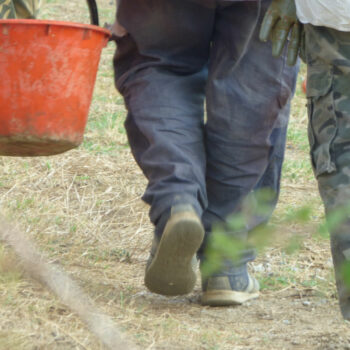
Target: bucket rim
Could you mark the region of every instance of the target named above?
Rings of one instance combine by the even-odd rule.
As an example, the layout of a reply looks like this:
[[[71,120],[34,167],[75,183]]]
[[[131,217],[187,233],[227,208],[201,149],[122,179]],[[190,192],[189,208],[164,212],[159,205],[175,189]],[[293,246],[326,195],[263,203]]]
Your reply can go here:
[[[32,26],[39,25],[50,25],[60,27],[66,27],[82,29],[87,29],[103,33],[109,37],[112,35],[111,31],[105,28],[100,27],[95,25],[74,22],[64,21],[47,20],[29,19],[0,19],[0,25],[10,25],[14,24],[29,25],[34,25]]]

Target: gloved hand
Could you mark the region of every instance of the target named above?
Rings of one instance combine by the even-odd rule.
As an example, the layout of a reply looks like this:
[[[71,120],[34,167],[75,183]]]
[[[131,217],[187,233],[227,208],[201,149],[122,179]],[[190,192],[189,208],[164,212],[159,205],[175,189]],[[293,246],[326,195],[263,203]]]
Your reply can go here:
[[[260,40],[265,42],[270,38],[272,42],[272,55],[277,58],[281,55],[289,34],[291,32],[290,42],[288,48],[287,64],[292,66],[296,63],[299,51],[301,39],[301,25],[297,18],[295,2],[294,0],[273,0],[265,15],[260,32]]]

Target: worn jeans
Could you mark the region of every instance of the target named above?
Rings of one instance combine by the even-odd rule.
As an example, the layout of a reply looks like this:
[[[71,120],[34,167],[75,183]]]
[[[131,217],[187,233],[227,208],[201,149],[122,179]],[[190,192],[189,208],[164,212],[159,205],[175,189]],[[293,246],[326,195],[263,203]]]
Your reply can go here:
[[[129,34],[117,40],[117,49],[114,61],[116,86],[124,98],[128,113],[125,125],[133,156],[149,181],[143,200],[151,206],[150,219],[156,226],[156,235],[161,233],[172,205],[184,203],[190,203],[202,218],[208,238],[216,222],[224,223],[231,214],[239,212],[243,199],[258,187],[270,187],[276,192],[276,198],[271,202],[272,208],[277,201],[291,98],[294,92],[297,68],[286,67],[286,56],[276,59],[272,57],[270,45],[259,42],[258,31],[264,13],[270,1],[262,1],[262,10],[257,25],[258,3],[249,1],[206,1],[210,6],[187,0],[120,0],[117,19]],[[253,252],[249,251],[242,260],[248,261],[253,259]],[[254,34],[250,35],[255,24]]]

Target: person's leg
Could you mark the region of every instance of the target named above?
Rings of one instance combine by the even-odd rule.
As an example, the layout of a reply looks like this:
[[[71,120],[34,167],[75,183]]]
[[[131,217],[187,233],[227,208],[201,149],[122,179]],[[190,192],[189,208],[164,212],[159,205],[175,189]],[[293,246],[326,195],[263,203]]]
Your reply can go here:
[[[119,40],[115,60],[116,85],[124,97],[128,113],[127,119],[125,124],[131,148],[135,158],[148,180],[148,186],[143,198],[151,207],[150,213],[152,222],[156,223],[160,216],[175,203],[183,201],[192,205],[200,215],[207,202],[205,187],[205,153],[203,137],[203,116],[204,92],[207,75],[207,67],[214,12],[200,5],[184,0],[178,2],[166,1],[120,0],[118,18],[120,24],[130,33]]]
[[[0,0],[0,19],[12,19],[16,18],[16,14],[15,9],[13,2],[13,0]]]
[[[42,1],[40,0],[0,0],[0,19],[13,19],[17,18],[26,19],[31,19],[35,18],[38,14]]]
[[[42,2],[42,0],[13,0],[13,1],[15,8],[16,16],[17,18],[28,19],[32,19],[36,18],[39,12]]]
[[[194,278],[192,273],[189,284],[181,280],[181,273],[185,279],[189,276],[188,269],[181,267],[184,261],[188,267],[193,254],[197,251],[203,237],[202,228],[199,218],[207,203],[205,181],[206,156],[204,145],[204,103],[207,68],[214,15],[214,10],[186,0],[177,1],[169,0],[120,0],[117,19],[129,34],[117,40],[118,47],[115,58],[115,69],[116,85],[124,98],[128,113],[125,125],[131,149],[136,160],[148,180],[148,187],[142,199],[151,206],[150,217],[156,228],[155,246],[146,274],[146,285],[153,291],[163,294],[182,294],[190,291]],[[187,213],[193,218],[183,225],[179,217],[179,208],[193,208],[197,216]],[[171,208],[176,206],[175,211],[169,220]],[[161,276],[160,281],[156,281],[157,275]]]
[[[280,192],[281,177],[286,145],[287,133],[288,124],[291,106],[291,102],[288,102],[285,107],[280,110],[278,118],[281,122],[273,130],[270,137],[271,146],[268,166],[262,177],[254,188],[252,199],[257,209],[255,214],[253,211],[253,214],[248,225],[248,231],[252,230],[258,226],[266,224],[270,218],[277,204]],[[295,74],[294,83],[291,84],[292,92],[290,100],[294,95],[295,89],[295,85],[297,74]]]
[[[42,1],[43,0],[13,0],[13,1],[15,8],[16,16],[17,18],[28,19],[33,19],[37,17]]]
[[[203,220],[207,234],[207,238],[200,251],[200,259],[206,261],[205,253],[209,236],[215,223],[226,224],[229,216],[240,212],[242,201],[255,189],[271,182],[279,185],[279,175],[283,157],[276,163],[274,145],[277,140],[284,146],[287,120],[284,109],[290,101],[295,84],[297,69],[286,67],[286,58],[274,59],[271,55],[271,48],[258,40],[258,32],[264,10],[270,1],[263,1],[260,19],[246,53],[237,67],[232,70],[241,53],[252,27],[255,23],[257,12],[257,3],[247,2],[225,6],[217,14],[214,41],[209,74],[209,80],[207,93],[208,119],[206,128],[207,170],[207,185],[208,207],[203,216]],[[254,259],[254,250],[240,251],[240,261],[233,266],[230,262],[225,263],[225,267],[210,279],[204,279],[203,287],[205,303],[216,305],[221,303],[226,304],[234,303],[235,293],[228,291],[230,285],[232,289],[246,290],[249,282],[245,263]],[[244,241],[246,239],[248,227],[241,232],[230,232],[227,225],[227,234]],[[211,282],[211,290],[215,289],[215,278],[219,289],[224,289],[225,293],[213,293],[207,298],[208,281]],[[273,129],[280,135],[273,135]]]
[[[350,53],[348,49],[350,44],[350,33],[342,32],[323,27],[317,27],[310,25],[305,25],[305,48],[304,57],[308,66],[307,89],[309,117],[309,136],[311,156],[315,175],[318,181],[319,189],[325,208],[327,218],[332,225],[331,229],[331,247],[341,310],[344,318],[350,319],[350,271],[349,267],[350,259],[350,146]],[[338,217],[338,223],[333,221]]]

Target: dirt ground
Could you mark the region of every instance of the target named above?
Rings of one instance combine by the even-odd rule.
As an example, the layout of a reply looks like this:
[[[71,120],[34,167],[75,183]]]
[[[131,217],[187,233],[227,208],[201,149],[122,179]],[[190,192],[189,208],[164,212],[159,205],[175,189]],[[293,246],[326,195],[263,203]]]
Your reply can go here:
[[[262,251],[251,267],[252,273],[259,279],[262,289],[260,298],[240,307],[216,308],[200,306],[200,286],[199,282],[192,294],[185,297],[168,298],[148,293],[143,284],[144,270],[152,237],[152,227],[148,219],[148,208],[140,199],[146,183],[130,153],[122,124],[126,114],[121,97],[114,89],[111,62],[115,47],[111,43],[103,53],[84,143],[77,149],[59,156],[38,158],[0,158],[0,204],[9,219],[34,241],[53,266],[60,266],[76,281],[104,313],[112,317],[125,336],[137,344],[140,349],[225,350],[315,349],[319,350],[350,349],[350,324],[342,320],[337,303],[328,236],[318,234],[318,227],[323,223],[323,210],[309,163],[306,136],[307,118],[305,108],[305,98],[300,89],[304,67],[298,81],[298,89],[293,105],[282,183],[281,197],[272,221],[279,238]],[[0,349],[22,350],[57,349],[83,349],[96,350],[105,348],[78,317],[45,287],[27,276],[18,265],[12,249],[0,244]],[[83,1],[50,0],[41,17],[87,21],[86,8]],[[305,205],[312,207],[312,217],[307,223],[287,222],[281,218]],[[99,0],[102,22],[112,20],[114,13],[114,3],[108,0]],[[291,254],[284,243],[295,237],[300,237],[300,245]]]

